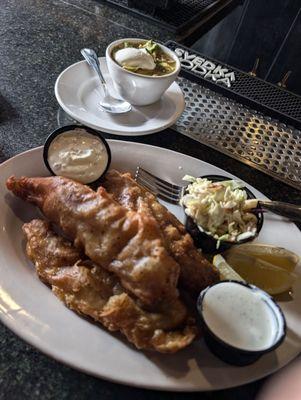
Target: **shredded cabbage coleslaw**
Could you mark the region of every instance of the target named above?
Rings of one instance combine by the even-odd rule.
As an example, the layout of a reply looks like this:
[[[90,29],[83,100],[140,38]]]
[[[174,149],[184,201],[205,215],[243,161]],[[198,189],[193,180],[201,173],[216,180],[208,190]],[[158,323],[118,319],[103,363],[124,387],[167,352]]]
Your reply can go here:
[[[220,241],[229,241],[233,242],[249,238],[255,236],[257,227],[257,216],[249,210],[254,207],[254,200],[247,200],[247,194],[243,187],[243,183],[235,180],[229,180],[217,182],[213,182],[205,178],[196,178],[185,174],[183,180],[190,182],[185,193],[181,199],[181,203],[185,209],[185,213],[192,218],[200,230],[212,235],[218,242],[218,247]]]

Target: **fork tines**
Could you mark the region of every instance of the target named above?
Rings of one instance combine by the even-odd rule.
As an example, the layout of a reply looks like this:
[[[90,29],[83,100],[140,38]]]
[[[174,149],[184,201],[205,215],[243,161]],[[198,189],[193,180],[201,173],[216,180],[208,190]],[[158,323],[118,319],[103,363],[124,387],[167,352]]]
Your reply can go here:
[[[141,185],[154,194],[163,200],[173,204],[178,204],[182,195],[183,191],[183,187],[173,184],[162,179],[152,174],[139,166],[138,166],[136,170],[135,176],[135,180]]]

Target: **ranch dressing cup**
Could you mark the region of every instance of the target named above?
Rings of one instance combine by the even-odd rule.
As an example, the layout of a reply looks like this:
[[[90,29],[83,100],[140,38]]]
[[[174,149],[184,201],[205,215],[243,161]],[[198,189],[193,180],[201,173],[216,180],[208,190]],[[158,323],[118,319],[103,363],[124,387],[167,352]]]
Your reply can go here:
[[[204,338],[209,348],[217,357],[230,364],[241,366],[251,364],[261,357],[262,355],[271,351],[278,347],[284,339],[286,334],[286,325],[284,316],[280,308],[272,298],[265,292],[255,286],[242,282],[226,280],[212,285],[203,290],[198,299],[197,306],[204,329]]]

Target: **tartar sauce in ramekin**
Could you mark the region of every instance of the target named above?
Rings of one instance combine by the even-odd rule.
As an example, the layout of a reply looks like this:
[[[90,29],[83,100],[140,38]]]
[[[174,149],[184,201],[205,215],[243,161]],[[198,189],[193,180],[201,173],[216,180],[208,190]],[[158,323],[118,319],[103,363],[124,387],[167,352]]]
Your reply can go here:
[[[49,145],[47,159],[50,167],[55,174],[67,177],[83,183],[91,183],[98,179],[103,173],[107,167],[109,159],[108,152],[102,140],[95,135],[91,134],[84,129],[80,128],[78,128],[64,132],[55,137]]]

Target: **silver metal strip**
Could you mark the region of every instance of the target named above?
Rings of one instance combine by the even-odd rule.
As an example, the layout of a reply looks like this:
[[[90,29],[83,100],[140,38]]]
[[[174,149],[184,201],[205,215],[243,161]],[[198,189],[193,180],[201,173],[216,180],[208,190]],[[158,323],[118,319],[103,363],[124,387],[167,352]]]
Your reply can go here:
[[[242,105],[185,78],[179,77],[178,82],[185,96],[186,108],[182,115],[173,127],[176,131],[257,169],[301,191],[301,131],[262,114],[256,111],[249,109]]]

